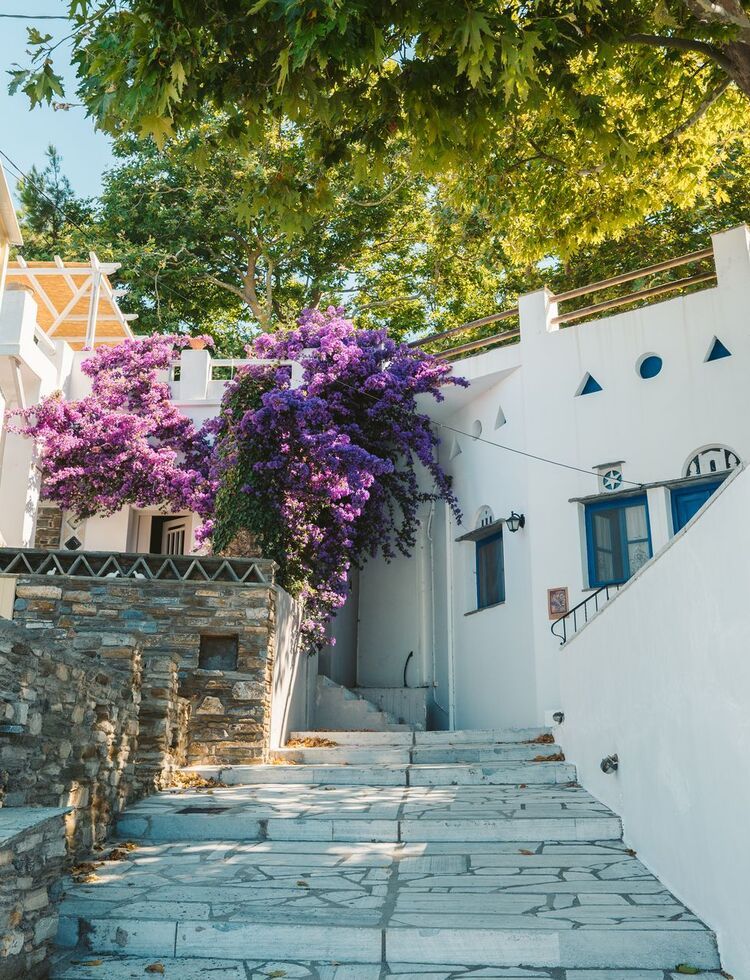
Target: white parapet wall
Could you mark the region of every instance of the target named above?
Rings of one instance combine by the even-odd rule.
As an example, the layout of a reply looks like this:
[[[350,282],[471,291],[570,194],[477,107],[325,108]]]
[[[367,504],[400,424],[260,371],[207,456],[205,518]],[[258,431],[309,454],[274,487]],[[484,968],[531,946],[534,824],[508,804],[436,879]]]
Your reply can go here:
[[[561,650],[561,691],[565,717],[557,736],[569,760],[577,764],[581,783],[623,817],[626,838],[646,864],[689,906],[718,933],[725,968],[736,977],[750,977],[750,836],[748,829],[750,806],[750,474],[746,468],[726,484],[684,530],[595,618]],[[607,776],[600,769],[600,760],[613,752],[619,754],[619,771]]]

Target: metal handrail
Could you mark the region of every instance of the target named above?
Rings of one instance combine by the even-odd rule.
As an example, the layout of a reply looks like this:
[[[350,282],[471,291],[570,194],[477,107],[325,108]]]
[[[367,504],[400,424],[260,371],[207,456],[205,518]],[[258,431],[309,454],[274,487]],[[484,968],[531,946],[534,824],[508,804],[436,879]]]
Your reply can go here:
[[[476,350],[482,349],[500,344],[507,340],[520,339],[520,330],[502,332],[488,337],[477,339],[447,350],[441,351],[434,355],[438,359],[443,359]]]
[[[562,324],[620,306],[627,305],[642,299],[649,298],[689,286],[718,278],[715,272],[705,272],[633,292],[621,297],[618,297],[551,318],[551,324]]]
[[[472,321],[463,324],[447,330],[429,335],[427,337],[409,342],[408,346],[413,347],[422,347],[427,344],[473,329],[514,317],[518,315],[519,311],[518,307],[503,311]]]
[[[550,300],[557,303],[601,290],[666,270],[699,261],[713,256],[713,248],[709,247],[652,265],[590,284],[553,295]]]
[[[553,635],[560,640],[561,646],[579,630],[578,620],[582,617],[584,626],[589,620],[590,616],[593,617],[610,599],[610,595],[620,590],[622,584],[613,584],[601,587],[575,606],[564,615],[559,618],[551,625],[550,629]],[[588,608],[593,604],[593,612]],[[603,600],[599,601],[603,593]],[[573,627],[569,630],[569,625]]]

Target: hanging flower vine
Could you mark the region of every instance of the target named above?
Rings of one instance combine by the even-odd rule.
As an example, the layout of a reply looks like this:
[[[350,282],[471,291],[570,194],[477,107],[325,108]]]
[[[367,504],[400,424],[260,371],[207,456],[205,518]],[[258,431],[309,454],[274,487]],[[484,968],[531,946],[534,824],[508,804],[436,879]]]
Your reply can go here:
[[[442,401],[441,386],[467,383],[451,374],[450,365],[389,338],[384,330],[360,331],[335,308],[305,311],[296,330],[259,336],[247,350],[250,357],[300,362],[302,369],[301,383],[294,386],[289,366],[245,366],[227,387],[217,425],[213,475],[218,487],[212,523],[205,529],[219,552],[242,531],[251,531],[264,555],[275,559],[280,567],[280,583],[304,601],[307,614],[303,629],[315,644],[324,643],[327,619],[347,600],[349,569],[380,553],[388,560],[398,552],[407,555],[414,546],[422,503],[444,498],[458,516],[458,506],[448,478],[436,461],[437,438],[427,414],[418,409],[418,395]]]
[[[14,428],[37,442],[38,463],[44,475],[43,495],[82,518],[115,513],[128,503],[138,507],[157,506],[181,510],[190,508],[204,514],[213,496],[206,478],[208,470],[206,433],[197,431],[192,422],[172,404],[169,383],[158,376],[170,367],[180,349],[187,346],[187,339],[162,334],[98,348],[82,365],[82,371],[93,380],[91,393],[78,400],[67,400],[59,391],[20,413]]]
[[[92,380],[92,394],[69,402],[59,392],[22,413],[17,429],[37,442],[45,496],[82,517],[113,513],[126,505],[197,511],[204,519],[200,538],[220,553],[238,540],[250,536],[265,556],[279,563],[279,583],[305,603],[303,632],[314,647],[326,642],[326,623],[347,598],[350,569],[379,554],[389,560],[398,553],[408,555],[415,544],[422,504],[442,498],[460,516],[450,481],[436,460],[438,440],[428,415],[418,407],[419,396],[441,401],[443,385],[468,383],[452,375],[450,365],[389,338],[384,330],[359,330],[336,309],[304,311],[295,330],[259,336],[247,350],[250,357],[273,363],[242,366],[226,387],[219,416],[199,429],[172,404],[169,384],[162,377],[188,339],[155,335],[96,350],[81,368]],[[295,362],[302,370],[299,378],[287,362]]]

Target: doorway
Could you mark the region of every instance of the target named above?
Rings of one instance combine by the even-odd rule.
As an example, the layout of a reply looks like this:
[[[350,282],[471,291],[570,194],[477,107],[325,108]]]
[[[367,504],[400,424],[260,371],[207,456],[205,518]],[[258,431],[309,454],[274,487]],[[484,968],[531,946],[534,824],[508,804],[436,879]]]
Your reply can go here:
[[[169,516],[154,516],[151,520],[151,527],[149,547],[149,552],[153,554],[178,555],[185,554],[188,531],[188,520],[186,516],[181,517]]]

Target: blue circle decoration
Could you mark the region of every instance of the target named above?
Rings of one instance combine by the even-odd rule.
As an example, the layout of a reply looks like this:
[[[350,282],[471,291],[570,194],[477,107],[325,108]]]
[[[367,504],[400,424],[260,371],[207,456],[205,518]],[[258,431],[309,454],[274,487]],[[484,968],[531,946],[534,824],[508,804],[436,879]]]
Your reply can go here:
[[[662,358],[657,355],[648,355],[639,363],[639,374],[644,379],[648,379],[656,377],[661,371],[663,364]]]

